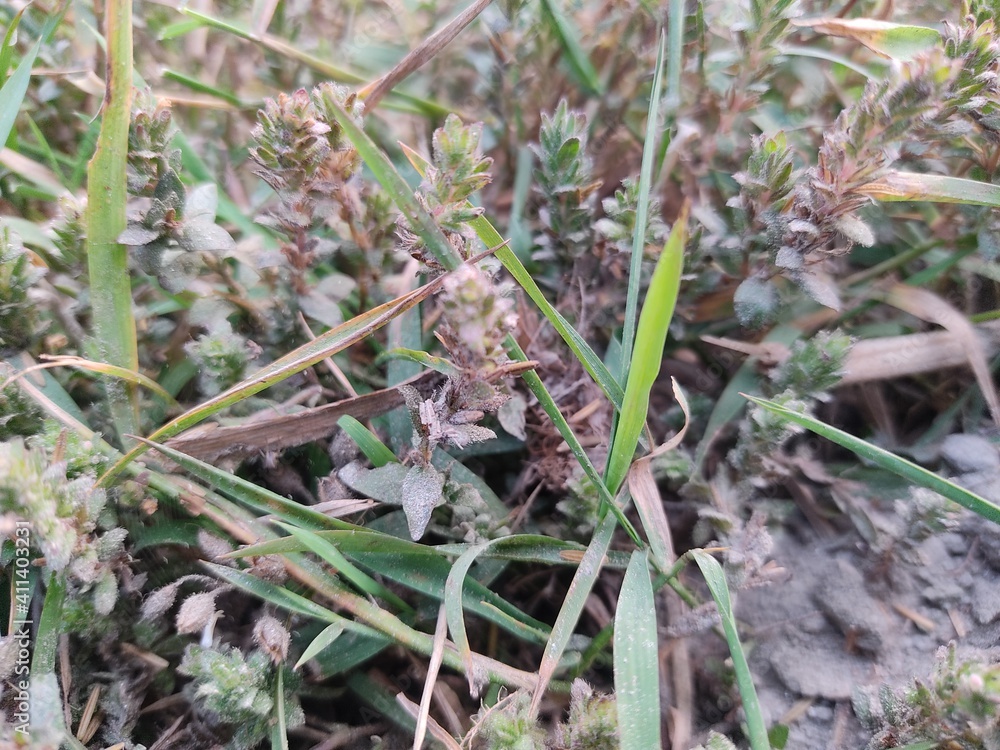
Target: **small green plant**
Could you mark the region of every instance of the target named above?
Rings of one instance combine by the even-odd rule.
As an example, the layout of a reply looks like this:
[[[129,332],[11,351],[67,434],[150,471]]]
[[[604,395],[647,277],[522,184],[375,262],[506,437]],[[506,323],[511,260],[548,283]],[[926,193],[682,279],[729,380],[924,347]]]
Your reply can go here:
[[[1000,667],[980,661],[958,658],[956,647],[953,643],[940,649],[934,671],[929,680],[915,680],[909,688],[901,690],[885,686],[879,690],[859,693],[853,698],[856,715],[875,733],[868,746],[869,750],[927,742],[942,746],[951,746],[980,750],[998,747],[1000,740]]]

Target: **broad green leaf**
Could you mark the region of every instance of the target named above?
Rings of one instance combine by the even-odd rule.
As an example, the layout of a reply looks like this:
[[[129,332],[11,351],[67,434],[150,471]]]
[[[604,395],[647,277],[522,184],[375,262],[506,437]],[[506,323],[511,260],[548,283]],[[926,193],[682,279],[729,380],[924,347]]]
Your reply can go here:
[[[919,201],[1000,207],[1000,185],[961,178],[940,175],[893,171],[882,178],[859,187],[857,191],[883,202]]]
[[[648,552],[636,550],[632,555],[620,593],[615,613],[614,656],[614,681],[621,750],[644,750],[661,747],[658,639],[653,591],[648,570]]]
[[[605,482],[610,492],[616,493],[626,475],[633,458],[647,415],[650,390],[660,370],[667,333],[678,295],[683,264],[684,247],[687,235],[687,217],[689,204],[685,203],[675,223],[654,271],[639,320],[636,338],[623,405],[605,472]]]
[[[723,629],[732,659],[734,671],[746,718],[748,734],[752,750],[771,750],[766,727],[747,660],[740,641],[728,587],[723,569],[719,562],[704,550],[692,550],[693,556],[703,575],[719,611]]]
[[[903,62],[909,61],[921,54],[941,44],[941,35],[937,30],[927,27],[894,23],[878,20],[863,18],[848,19],[828,17],[808,20],[792,20],[793,25],[810,28],[822,34],[848,38],[861,43],[878,54]]]
[[[752,402],[850,450],[862,458],[870,461],[884,469],[900,476],[914,484],[931,490],[996,523],[1000,523],[1000,506],[911,462],[888,451],[822,422],[810,416],[796,412],[770,401],[750,396],[744,396]]]

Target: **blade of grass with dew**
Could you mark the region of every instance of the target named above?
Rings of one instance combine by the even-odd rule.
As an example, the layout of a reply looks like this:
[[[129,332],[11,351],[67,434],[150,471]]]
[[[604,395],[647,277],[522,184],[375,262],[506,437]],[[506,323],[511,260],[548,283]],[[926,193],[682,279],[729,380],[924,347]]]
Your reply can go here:
[[[643,259],[645,254],[648,213],[659,124],[659,115],[666,44],[665,38],[661,31],[648,110],[639,181],[632,251],[630,263],[622,341],[621,368],[619,382],[623,385],[627,383],[635,337]]]
[[[412,613],[414,609],[397,595],[387,589],[346,559],[342,552],[329,541],[308,530],[299,528],[276,520],[275,525],[283,529],[300,542],[311,552],[315,554],[335,569],[343,578],[351,583],[359,590],[370,596],[380,598],[391,604],[403,613]]]
[[[379,467],[398,461],[394,453],[360,422],[350,415],[345,415],[338,420],[337,424],[358,446],[375,467]]]
[[[409,309],[437,290],[446,276],[442,276],[434,281],[414,291],[376,307],[328,331],[259,370],[252,376],[176,418],[150,435],[149,440],[156,441],[171,437],[216,413],[257,393],[311,366],[361,340],[380,328],[394,317]],[[147,450],[149,446],[141,444],[131,450],[98,481],[103,486],[120,473],[125,466]]]
[[[676,220],[656,266],[645,299],[636,332],[636,346],[632,353],[622,410],[612,443],[604,480],[610,492],[616,493],[627,473],[647,417],[650,390],[660,370],[667,333],[673,314],[679,290],[687,231],[687,219],[690,204],[686,201]]]
[[[648,567],[648,552],[636,550],[632,555],[620,592],[615,613],[614,658],[614,680],[619,733],[621,750],[647,750],[661,747],[658,637],[652,587]]]
[[[594,96],[603,96],[603,88],[600,82],[598,75],[572,27],[555,5],[553,0],[541,0],[542,15],[558,39],[568,65],[578,84],[582,86],[587,93]]]
[[[1000,506],[907,460],[857,437],[824,423],[813,417],[795,412],[774,402],[743,394],[748,400],[794,423],[851,451],[863,459],[867,460],[890,472],[897,474],[913,484],[931,490],[995,523],[1000,524]]]
[[[700,568],[719,611],[722,626],[732,659],[736,680],[742,701],[747,724],[748,736],[752,750],[770,750],[770,745],[765,724],[750,670],[739,636],[728,587],[723,569],[719,562],[704,550],[692,550],[694,559]]]
[[[105,13],[108,65],[107,87],[97,147],[88,167],[88,198],[86,212],[87,256],[91,295],[93,335],[102,359],[108,363],[133,371],[139,370],[135,317],[133,310],[127,248],[117,240],[126,227],[126,168],[133,85],[132,34],[132,0],[109,0]],[[109,410],[121,445],[127,448],[135,443],[125,436],[138,434],[140,421],[138,393],[135,386],[111,380],[106,386]]]

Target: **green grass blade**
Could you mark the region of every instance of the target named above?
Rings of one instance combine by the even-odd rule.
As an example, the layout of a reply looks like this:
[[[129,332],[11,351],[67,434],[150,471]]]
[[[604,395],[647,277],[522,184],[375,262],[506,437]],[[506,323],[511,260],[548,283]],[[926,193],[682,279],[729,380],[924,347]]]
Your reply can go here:
[[[569,66],[572,75],[588,94],[595,96],[602,96],[603,90],[598,75],[572,27],[555,5],[555,0],[541,0],[542,15],[555,34],[563,50],[564,58]]]
[[[380,328],[393,318],[417,304],[436,290],[445,275],[431,283],[364,313],[328,331],[279,359],[262,368],[249,378],[176,418],[150,435],[149,440],[156,441],[171,437],[216,413],[269,387],[311,366],[361,340]],[[131,450],[98,481],[104,487],[129,463],[147,450],[150,446],[141,444]]]
[[[219,99],[238,109],[247,107],[237,95],[196,79],[181,72],[168,69],[163,69],[162,76],[166,79],[179,84],[195,92],[208,95]]]
[[[352,629],[359,629],[365,632],[375,634],[368,627],[345,619],[339,615],[303,596],[259,578],[244,571],[204,561],[202,565],[217,577],[281,609],[325,622],[334,623],[343,623]]]
[[[32,67],[43,42],[52,32],[61,21],[68,4],[61,11],[50,17],[35,43],[0,89],[0,149],[6,144],[26,93],[30,80]],[[17,19],[21,17],[19,12]],[[7,32],[10,35],[12,29]]]
[[[506,246],[501,246],[494,254],[550,322],[615,408],[620,409],[625,394],[619,383],[586,341],[547,299],[530,274],[513,251]],[[469,224],[488,247],[496,247],[504,241],[493,225],[484,217],[478,217]]]
[[[376,468],[398,461],[394,453],[375,435],[359,421],[350,415],[345,415],[338,420],[338,426],[351,437],[365,455]]]
[[[24,5],[15,15],[11,20],[8,27],[3,40],[0,44],[0,87],[6,84],[15,46],[15,39],[18,26],[28,6]],[[19,109],[21,101],[17,101],[17,108]],[[5,138],[0,143],[5,142]],[[35,53],[37,56],[37,49]]]
[[[325,628],[314,638],[304,650],[301,656],[294,667],[297,670],[307,662],[314,658],[320,653],[335,642],[345,630],[343,623],[332,623]]]
[[[672,110],[676,110],[680,103],[681,75],[683,60],[684,26],[686,15],[685,0],[669,0],[668,15],[668,27],[669,37],[667,59],[667,100]]]
[[[667,333],[678,295],[683,262],[684,245],[686,240],[688,203],[684,205],[673,227],[653,274],[638,324],[635,349],[633,353],[621,414],[612,445],[605,474],[605,483],[611,493],[616,493],[626,475],[633,458],[647,415],[650,390],[660,370]]]
[[[303,543],[307,549],[317,555],[336,570],[343,578],[351,583],[359,590],[371,596],[380,598],[390,603],[403,612],[412,613],[413,609],[403,600],[351,563],[334,544],[310,531],[277,521],[275,524]]]
[[[32,676],[55,673],[55,669],[59,635],[64,632],[62,613],[66,595],[66,581],[61,575],[50,575],[46,589],[42,612],[34,639],[31,666]]]
[[[279,664],[276,667],[276,677],[274,687],[274,710],[272,718],[271,735],[271,744],[272,750],[288,750],[288,744],[283,674],[284,670],[283,665]]]
[[[622,342],[622,363],[620,383],[627,383],[636,331],[642,264],[645,253],[645,243],[651,187],[659,126],[659,114],[665,51],[665,40],[661,32],[648,110],[639,182],[639,188],[627,292]]]
[[[748,735],[752,750],[770,750],[770,746],[767,731],[748,664],[739,637],[729,591],[722,566],[710,555],[702,550],[692,550],[694,559],[700,568],[719,611],[723,629],[733,662],[733,666],[747,721]]]
[[[260,513],[273,514],[286,521],[310,529],[353,530],[357,527],[304,506],[237,476],[167,446],[140,438],[141,442],[147,446],[155,449],[188,472],[198,478],[217,491],[233,498],[242,504]]]
[[[331,100],[334,115],[345,134],[376,178],[405,217],[413,229],[425,243],[429,252],[448,270],[453,270],[461,263],[461,258],[428,211],[418,203],[411,188],[397,171],[387,156],[357,124],[352,116],[345,111],[338,103]]]
[[[648,553],[636,550],[632,555],[620,593],[615,615],[614,656],[614,679],[621,750],[644,750],[661,747],[658,640],[653,592],[648,569]]]
[[[443,602],[445,585],[452,568],[445,554],[462,554],[467,548],[463,545],[446,545],[442,548],[431,547],[377,532],[360,529],[347,531],[318,531],[316,536],[333,544],[346,556],[373,573],[423,595]],[[499,626],[516,636],[532,643],[544,643],[549,631],[546,625],[522,612],[474,578],[467,578],[462,599],[465,610]],[[226,556],[231,558],[276,554],[286,555],[307,551],[306,545],[294,537],[283,537],[240,548]],[[544,540],[551,541],[554,546],[564,544],[547,537],[522,536],[506,538],[507,544],[496,555],[486,552],[480,557],[498,559],[515,559],[516,550],[521,547],[529,551],[525,559],[539,557],[538,549]],[[543,564],[574,564],[566,559],[542,559]],[[504,553],[505,547],[512,547],[515,551]],[[579,546],[566,543],[568,547],[577,550]],[[620,565],[620,558],[616,556],[614,562]]]
[[[114,0],[106,6],[108,70],[107,89],[97,147],[88,169],[88,199],[86,212],[88,269],[90,277],[93,333],[102,361],[134,371],[139,370],[135,320],[126,246],[119,243],[118,238],[126,227],[126,169],[133,84],[132,43],[132,0]],[[135,443],[125,436],[138,434],[140,421],[138,392],[134,385],[111,380],[106,386],[110,411],[121,446],[129,447]]]
[[[576,572],[560,609],[543,653],[533,694],[530,712],[530,717],[536,717],[547,686],[558,668],[559,662],[572,636],[601,569],[603,561],[609,549],[616,525],[615,515],[607,514],[600,521]]]
[[[1000,507],[986,499],[959,486],[922,467],[857,437],[822,422],[813,417],[795,412],[774,402],[750,396],[745,396],[752,402],[846,448],[862,458],[868,460],[882,468],[898,475],[914,484],[931,490],[1000,525]]]

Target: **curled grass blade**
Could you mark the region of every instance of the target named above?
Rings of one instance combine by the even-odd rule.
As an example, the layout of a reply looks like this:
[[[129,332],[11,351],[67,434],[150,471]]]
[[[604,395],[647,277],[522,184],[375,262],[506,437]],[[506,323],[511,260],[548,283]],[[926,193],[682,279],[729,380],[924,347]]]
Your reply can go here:
[[[796,412],[773,402],[743,394],[752,402],[853,452],[860,457],[870,461],[882,468],[898,475],[914,484],[931,490],[995,523],[1000,524],[1000,506],[911,462],[888,451],[822,422],[814,417]]]
[[[0,391],[7,387],[10,383],[33,371],[62,367],[74,367],[96,373],[103,374],[122,379],[127,382],[147,388],[172,406],[178,405],[175,399],[157,383],[146,376],[132,370],[100,362],[96,362],[72,355],[43,356],[46,362],[26,368],[0,385]]]
[[[441,276],[437,280],[360,315],[328,331],[290,353],[266,366],[249,378],[176,418],[150,435],[149,440],[156,441],[171,437],[216,413],[269,387],[311,366],[361,340],[387,323],[391,319],[417,304],[436,290],[446,276]],[[105,486],[129,463],[147,450],[149,445],[141,444],[124,455],[99,481],[99,485]]]
[[[739,637],[729,591],[722,565],[704,550],[692,550],[693,556],[704,577],[721,616],[721,622],[733,663],[733,667],[746,718],[749,739],[752,750],[771,750],[766,727],[750,670]]]
[[[683,264],[683,255],[687,232],[687,217],[689,204],[685,203],[675,223],[654,271],[639,320],[636,336],[636,346],[632,356],[622,409],[614,436],[605,473],[605,482],[609,491],[615,494],[625,478],[646,420],[650,390],[660,370],[667,333],[678,295]]]
[[[345,415],[338,420],[337,424],[358,446],[375,467],[379,467],[398,461],[394,453],[375,435],[359,421],[350,415]]]
[[[14,16],[11,20],[5,33],[2,43],[0,43],[0,87],[6,84],[14,50],[16,39],[16,33],[20,22],[28,6],[24,5]],[[20,100],[15,103],[10,105],[19,109],[20,105]],[[0,143],[6,142],[4,138]],[[34,54],[37,56],[37,49]]]
[[[661,747],[658,637],[653,592],[648,569],[648,552],[636,550],[632,555],[621,589],[615,614],[614,657],[614,680],[621,750],[644,750]]]

